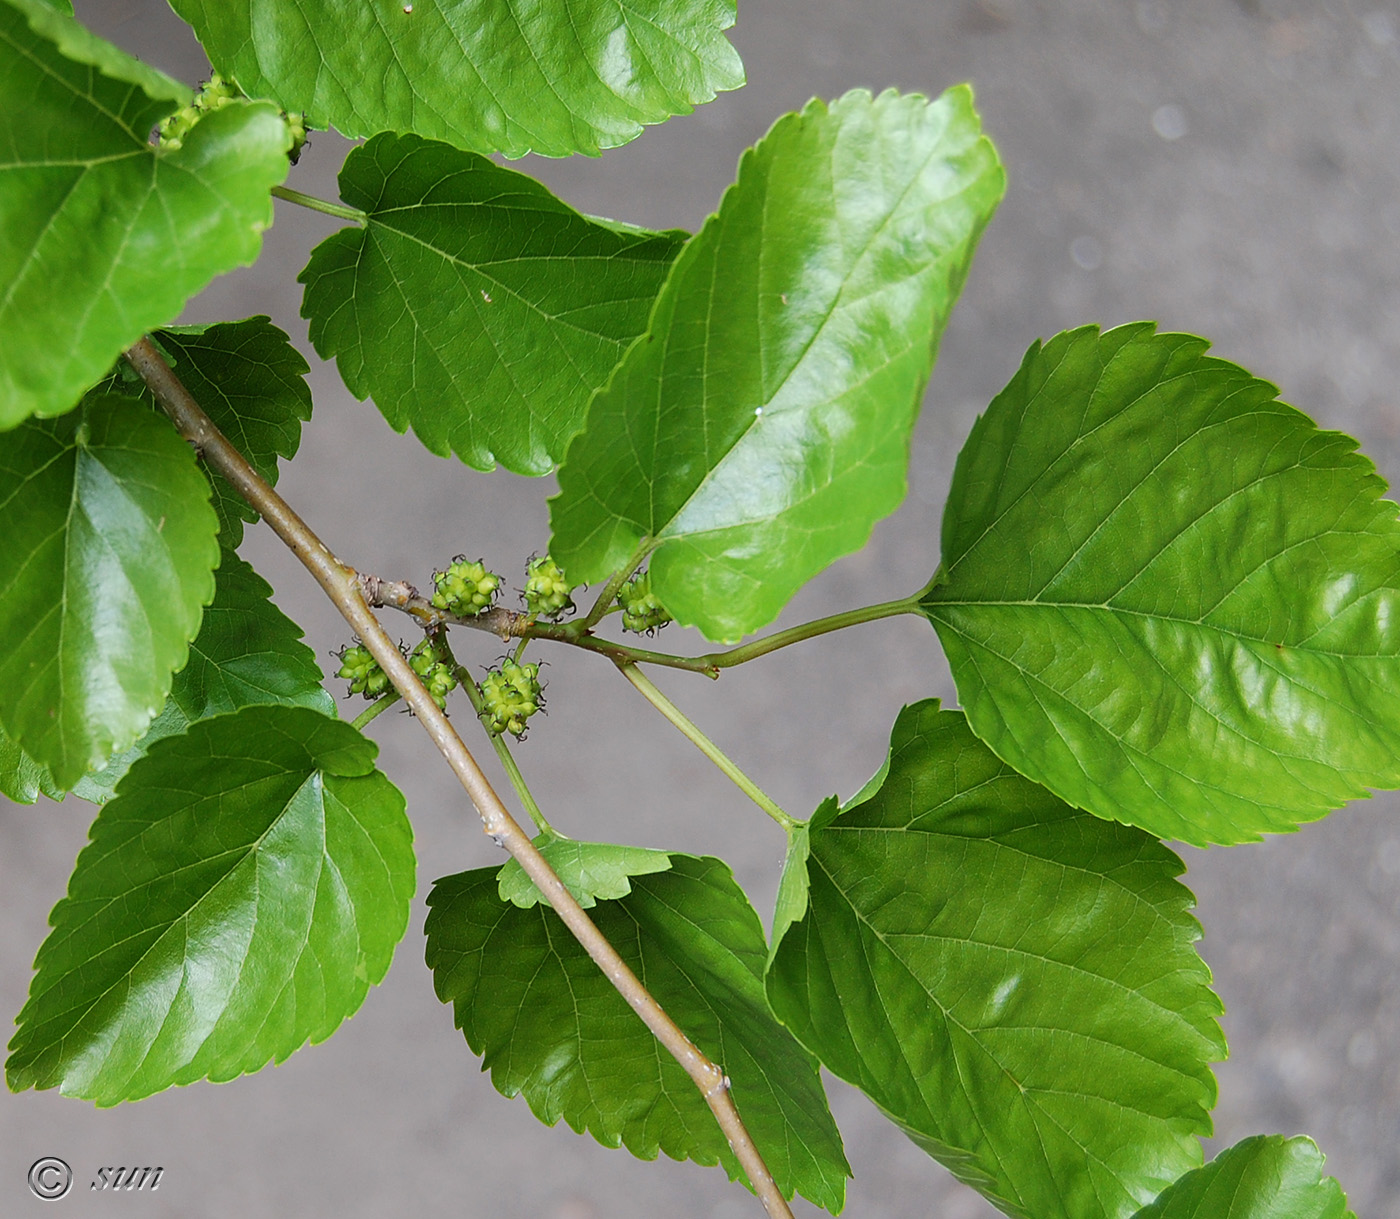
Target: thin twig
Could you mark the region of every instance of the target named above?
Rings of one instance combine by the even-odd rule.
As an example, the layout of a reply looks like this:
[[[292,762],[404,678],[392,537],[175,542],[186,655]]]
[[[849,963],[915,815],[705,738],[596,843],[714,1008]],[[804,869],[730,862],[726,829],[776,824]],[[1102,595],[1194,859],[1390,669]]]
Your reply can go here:
[[[471,617],[454,616],[437,609],[408,582],[386,580],[362,573],[359,578],[368,604],[396,608],[414,617],[426,629],[442,624],[466,626],[494,634],[501,638],[539,639],[568,644],[604,655],[616,664],[643,663],[695,672],[717,679],[721,671],[806,640],[863,623],[919,611],[919,594],[841,612],[792,627],[736,647],[692,657],[654,651],[598,637],[589,631],[579,632],[577,623],[559,625],[532,620],[529,615],[498,606]]]
[[[177,430],[253,507],[308,570],[390,679],[461,782],[479,813],[486,833],[510,852],[599,968],[699,1088],[771,1219],[792,1219],[792,1213],[736,1110],[724,1070],[708,1059],[668,1016],[578,904],[491,787],[479,765],[362,597],[356,571],[339,561],[277,492],[256,472],[202,410],[152,344],[144,337],[125,353]]]

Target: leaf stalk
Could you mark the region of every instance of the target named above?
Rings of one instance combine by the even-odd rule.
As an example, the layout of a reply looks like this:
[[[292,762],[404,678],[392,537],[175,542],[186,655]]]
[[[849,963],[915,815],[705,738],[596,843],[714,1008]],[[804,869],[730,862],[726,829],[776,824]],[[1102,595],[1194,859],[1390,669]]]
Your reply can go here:
[[[789,833],[800,826],[801,822],[789,815],[731,760],[632,663],[622,663],[617,666],[626,679],[762,810]]]
[[[271,187],[271,193],[275,197],[336,218],[350,221],[361,227],[365,227],[368,219],[367,213],[355,208],[325,200],[285,186],[279,185]]]

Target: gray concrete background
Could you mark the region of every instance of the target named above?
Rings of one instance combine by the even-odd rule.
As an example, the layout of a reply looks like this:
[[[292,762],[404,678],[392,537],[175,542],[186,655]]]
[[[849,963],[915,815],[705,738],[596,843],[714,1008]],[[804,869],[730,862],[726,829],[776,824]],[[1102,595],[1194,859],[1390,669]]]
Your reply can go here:
[[[956,451],[976,414],[1011,375],[1029,341],[1072,325],[1149,318],[1211,337],[1217,352],[1280,384],[1285,399],[1357,437],[1385,476],[1400,477],[1400,9],[1385,0],[1058,0],[864,0],[753,0],[734,31],[751,84],[600,159],[524,164],[580,209],[648,225],[697,227],[731,178],[738,155],[782,112],[858,85],[934,92],[968,78],[1010,173],[1009,195],[988,233],[946,338],[914,444],[910,498],[861,555],[843,561],[798,595],[784,622],[907,592],[933,570],[940,508]],[[38,1155],[61,1155],[74,1165],[78,1186],[53,1214],[353,1216],[427,1212],[576,1219],[669,1214],[725,1219],[758,1211],[717,1169],[637,1162],[566,1130],[539,1127],[522,1102],[498,1097],[433,995],[421,953],[422,895],[434,877],[499,858],[413,722],[389,715],[374,724],[384,768],[409,797],[422,876],[412,926],[387,980],[330,1042],[225,1086],[195,1085],[105,1112],[49,1093],[0,1096],[0,1213],[37,1212],[23,1173]],[[1219,1144],[1257,1132],[1312,1133],[1364,1218],[1400,1217],[1400,836],[1396,798],[1384,795],[1265,845],[1185,854],[1234,1054],[1220,1069]],[[781,836],[605,667],[584,657],[551,656],[549,716],[518,754],[544,805],[567,832],[725,855],[767,918],[779,872]],[[315,417],[282,488],[337,551],[363,569],[424,582],[435,563],[463,549],[508,572],[546,541],[546,483],[471,472],[397,436],[317,364]],[[662,683],[785,806],[803,815],[832,790],[849,795],[880,762],[897,708],[923,695],[954,696],[931,632],[913,620],[866,626],[709,683],[676,675]],[[19,1011],[46,920],[85,837],[91,809],[76,802],[0,808],[0,1010]],[[971,1219],[993,1213],[835,1081],[831,1096],[855,1171],[847,1214]],[[294,275],[331,222],[282,204],[259,266],[223,279],[189,308],[196,321],[270,312],[309,354]],[[78,13],[120,44],[190,82],[206,71],[193,39],[157,0],[78,1]],[[323,657],[345,637],[334,615],[262,528],[244,546]],[[159,1194],[101,1202],[85,1188],[99,1165],[164,1164]],[[318,134],[291,184],[332,197],[343,142]],[[480,664],[495,658],[490,640],[464,640],[460,651]]]

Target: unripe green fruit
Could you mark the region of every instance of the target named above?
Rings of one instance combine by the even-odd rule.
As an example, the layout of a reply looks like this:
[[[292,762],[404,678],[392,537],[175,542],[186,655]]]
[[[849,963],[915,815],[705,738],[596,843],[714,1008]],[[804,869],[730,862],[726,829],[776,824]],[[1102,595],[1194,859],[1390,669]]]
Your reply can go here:
[[[301,152],[307,141],[308,135],[304,120],[304,114],[283,112],[283,117],[287,124],[292,138],[292,143],[288,153],[289,160],[294,165],[298,163]]]
[[[532,615],[555,618],[574,608],[570,586],[563,572],[548,553],[529,561],[526,570],[526,584],[523,595],[527,611]]]
[[[428,692],[440,709],[445,710],[447,697],[457,686],[458,682],[450,666],[442,661],[439,652],[431,639],[425,638],[409,654],[409,664],[420,678]]]
[[[336,675],[350,681],[350,693],[362,694],[369,699],[377,698],[391,686],[387,676],[367,649],[357,644],[345,648],[340,655],[342,664]]]
[[[191,103],[162,122],[159,128],[159,148],[172,152],[182,147],[183,139],[204,115],[214,110],[220,109],[243,96],[234,83],[214,74],[208,82],[202,86]]]
[[[432,606],[458,617],[468,617],[477,615],[490,607],[501,584],[501,578],[486,569],[481,561],[469,561],[459,554],[445,571],[435,572],[433,577],[436,589],[431,599]]]
[[[618,594],[617,600],[623,611],[622,625],[624,630],[639,633],[652,633],[670,623],[672,619],[650,588],[648,572],[634,577],[622,587]]]
[[[513,660],[505,660],[499,669],[490,670],[478,685],[482,700],[481,719],[490,735],[498,736],[509,730],[518,739],[525,737],[527,720],[543,707],[544,702],[538,677],[539,665],[535,663],[520,664]]]

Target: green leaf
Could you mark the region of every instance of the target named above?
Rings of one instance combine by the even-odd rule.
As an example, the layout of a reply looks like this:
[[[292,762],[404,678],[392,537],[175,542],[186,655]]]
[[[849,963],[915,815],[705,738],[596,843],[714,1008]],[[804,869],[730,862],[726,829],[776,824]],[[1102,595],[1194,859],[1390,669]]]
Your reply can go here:
[[[438,880],[429,897],[427,958],[440,999],[454,1004],[455,1020],[503,1095],[524,1094],[535,1116],[551,1126],[562,1117],[573,1128],[647,1160],[664,1153],[704,1164],[722,1163],[732,1179],[745,1178],[701,1095],[679,1065],[671,1059],[547,906],[519,907],[501,899],[496,869],[482,869]],[[761,977],[766,948],[759,920],[722,861],[671,854],[671,870],[633,877],[626,898],[598,901],[590,916],[673,1019],[729,1075],[738,1109],[785,1197],[798,1192],[835,1213],[841,1205],[849,1172],[814,1062],[773,1018],[764,999]]]
[[[217,518],[208,504],[210,489],[190,449],[164,418],[128,399],[105,396],[53,421],[29,420],[0,443],[0,723],[11,740],[49,770],[62,790],[139,738],[166,700],[173,672],[182,667],[214,589]]]
[[[205,610],[200,632],[191,646],[188,663],[176,674],[165,706],[141,739],[97,772],[84,776],[72,790],[80,797],[100,804],[107,800],[130,768],[159,739],[185,732],[191,723],[252,705],[273,704],[308,707],[334,718],[335,701],[322,685],[323,675],[312,650],[300,641],[304,632],[271,603],[272,589],[242,558],[224,549],[217,574],[214,600]]]
[[[737,182],[675,263],[656,303],[647,334],[632,347],[607,388],[594,397],[585,428],[569,448],[552,506],[552,554],[576,583],[600,581],[652,548],[651,587],[674,618],[714,639],[733,640],[773,619],[800,585],[834,560],[865,544],[875,521],[893,511],[904,497],[910,435],[944,324],[964,279],[978,236],[1002,195],[1005,178],[964,85],[936,100],[854,91],[828,106],[818,100],[782,120],[741,160]]]
[[[286,176],[290,133],[275,107],[267,104],[232,104],[203,119],[174,153],[159,153],[147,142],[152,126],[190,97],[187,89],[84,30],[72,19],[34,0],[0,0],[0,228],[0,334],[0,428],[10,428],[31,415],[51,416],[67,411],[122,351],[153,327],[166,323],[217,274],[254,261],[273,214],[269,190]]]
[[[310,368],[285,333],[262,315],[238,321],[157,330],[151,336],[171,363],[178,377],[222,432],[267,482],[277,484],[279,459],[291,459],[298,449],[302,423],[311,418],[312,397],[304,376]],[[224,545],[235,548],[242,539],[243,523],[257,520],[257,514],[217,471],[208,469]],[[93,392],[111,391],[140,397],[154,406],[156,401],[139,377],[122,361]]]
[[[582,424],[590,396],[605,382],[630,342],[645,329],[651,305],[685,234],[653,233],[583,217],[528,177],[441,143],[385,133],[350,153],[340,174],[341,198],[368,214],[364,226],[343,229],[317,247],[300,278],[307,285],[303,306],[313,344],[324,358],[334,358],[347,387],[360,398],[372,396],[391,426],[402,433],[410,426],[430,451],[488,470],[498,461],[516,473],[543,474],[552,469]]]
[[[36,961],[36,972],[6,1067],[11,1089],[54,1087],[106,1106],[200,1079],[226,1081],[328,1037],[384,976],[407,923],[415,863],[402,795],[373,766],[376,747],[351,726],[302,707],[259,706],[192,724],[186,734],[159,741],[129,772],[119,796],[102,807]]]
[[[1028,1219],[1121,1219],[1202,1160],[1197,1136],[1209,1133],[1215,1086],[1208,1064],[1226,1054],[1208,969],[1193,948],[1200,935],[1177,857],[1146,834],[1070,808],[1002,763],[971,734],[963,717],[928,701],[903,709],[893,731],[888,776],[864,802],[832,818],[832,803],[810,824],[806,908],[776,944],[766,982],[773,1010],[830,1070],[864,1090],[916,1143],[1009,1214]]]
[[[1000,757],[1076,806],[1197,845],[1248,841],[1313,820],[1373,787],[1400,787],[1400,521],[1380,479],[1349,437],[1320,430],[1302,413],[1275,400],[1276,389],[1228,362],[1206,357],[1203,339],[1155,332],[1145,322],[1101,334],[1090,326],[1032,347],[1019,372],[979,421],[959,458],[944,518],[942,566],[921,603],[943,642],[970,724]]]
[[[556,874],[583,908],[592,908],[598,899],[612,900],[626,897],[631,891],[630,877],[667,871],[671,865],[669,852],[620,844],[584,842],[542,833],[534,843]],[[546,901],[513,857],[499,869],[498,892],[500,900],[526,909]]]
[[[0,794],[17,803],[35,804],[40,793],[54,800],[62,800],[65,794],[53,781],[48,769],[35,761],[0,728]]]
[[[1184,1176],[1152,1203],[1139,1212],[1135,1219],[1356,1219],[1336,1179],[1322,1176],[1324,1158],[1310,1138],[1274,1135],[1248,1138],[1221,1153],[1213,1162]]]
[[[309,127],[334,127],[351,139],[387,130],[411,131],[473,150],[517,157],[531,151],[551,156],[590,153],[625,143],[640,134],[643,125],[662,122],[743,83],[742,64],[722,32],[734,23],[735,0],[543,0],[527,8],[507,0],[464,0],[454,4],[416,3],[348,4],[335,0],[175,0],[171,7],[192,26],[218,72],[237,79],[247,93],[274,98],[288,111],[303,111]]]

